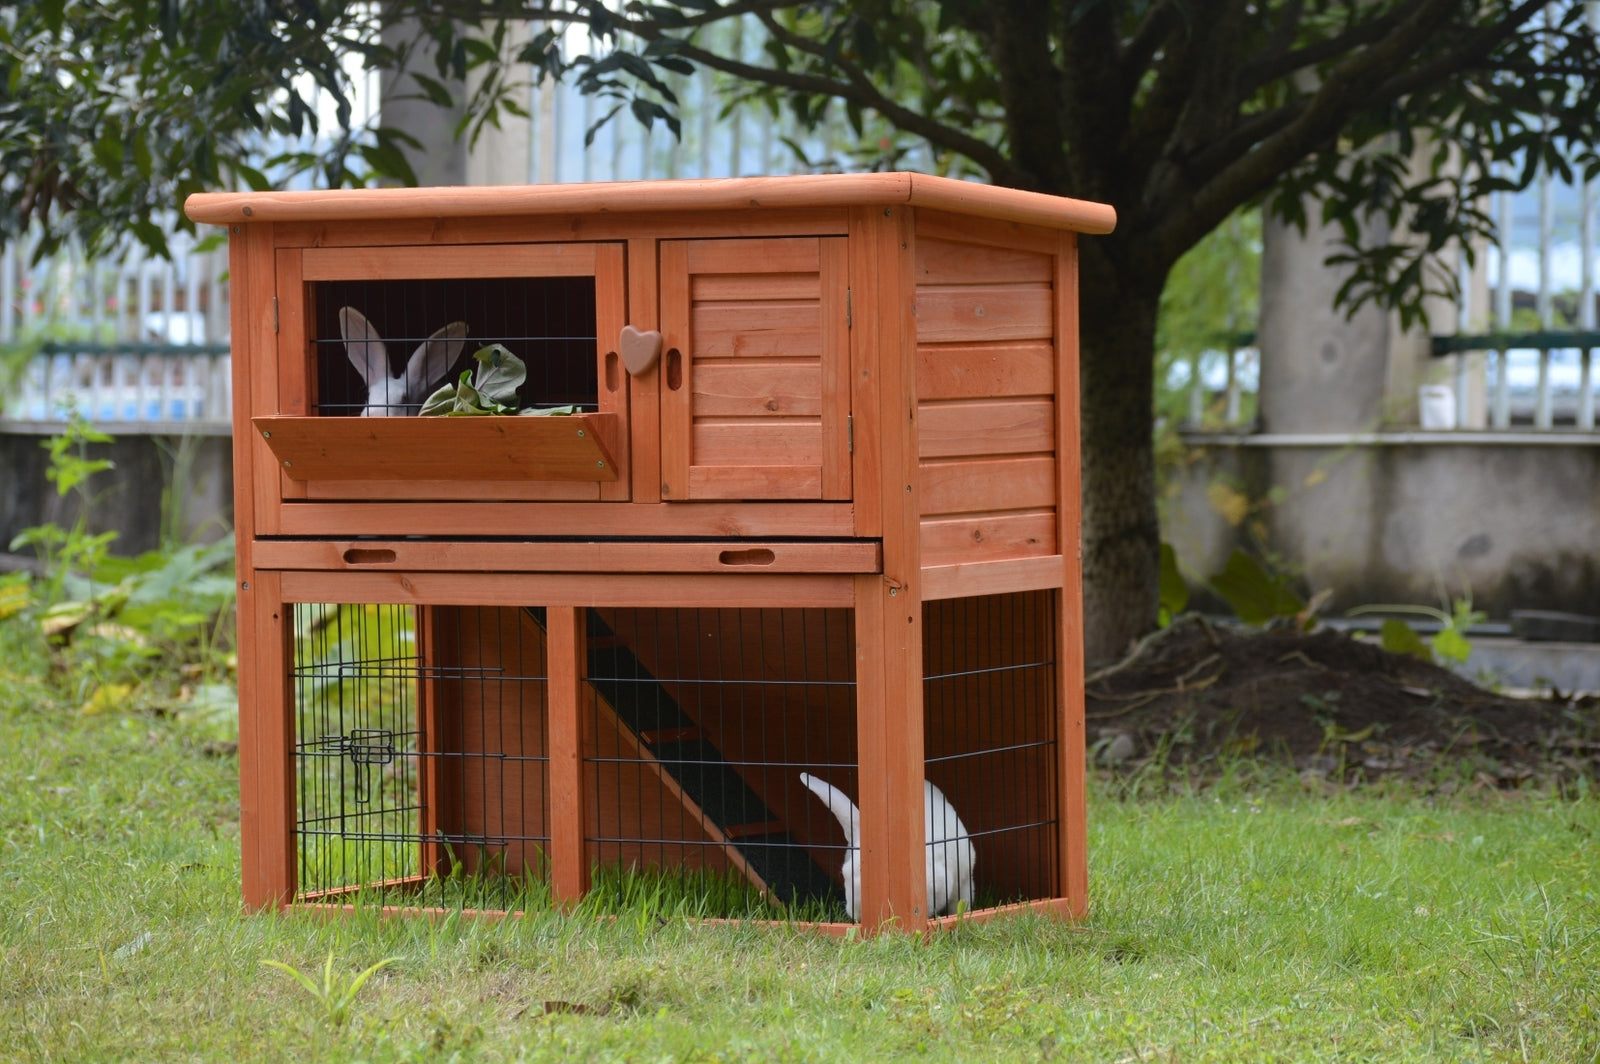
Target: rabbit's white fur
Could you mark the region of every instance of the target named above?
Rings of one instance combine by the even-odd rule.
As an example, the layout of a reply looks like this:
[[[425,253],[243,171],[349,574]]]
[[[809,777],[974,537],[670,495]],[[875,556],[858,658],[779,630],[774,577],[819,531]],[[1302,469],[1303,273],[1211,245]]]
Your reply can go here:
[[[387,346],[369,321],[355,308],[347,306],[339,310],[340,332],[351,362],[368,388],[368,399],[359,416],[402,416],[416,413],[425,398],[432,379],[442,379],[459,356],[465,345],[468,327],[465,322],[453,322],[436,331],[412,352],[401,377],[391,377]]]
[[[927,891],[930,914],[949,913],[960,901],[972,905],[975,851],[967,830],[949,801],[933,783],[925,780],[925,816],[927,851]],[[859,812],[855,804],[837,787],[803,772],[799,780],[826,805],[841,825],[848,843],[842,870],[846,909],[852,920],[859,920],[860,877],[859,860],[860,847]]]

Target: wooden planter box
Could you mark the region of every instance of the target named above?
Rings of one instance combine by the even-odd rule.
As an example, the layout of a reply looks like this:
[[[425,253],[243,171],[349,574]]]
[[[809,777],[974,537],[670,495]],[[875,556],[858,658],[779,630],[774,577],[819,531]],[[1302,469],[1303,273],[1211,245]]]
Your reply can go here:
[[[1086,907],[1077,401],[1077,234],[1109,232],[1115,216],[1106,206],[907,173],[586,185],[196,195],[185,205],[191,219],[229,228],[232,267],[245,903],[258,908],[339,895],[341,888],[302,883],[305,723],[296,724],[296,603],[394,603],[417,617],[415,759],[497,756],[494,720],[536,722],[538,773],[494,778],[530,803],[517,838],[538,838],[558,897],[582,895],[606,831],[647,835],[656,812],[624,825],[610,818],[593,751],[608,711],[614,739],[646,764],[663,729],[634,725],[597,676],[596,646],[621,646],[646,668],[687,669],[615,626],[633,610],[751,611],[749,625],[781,608],[849,617],[853,700],[837,742],[814,756],[851,789],[861,812],[862,926],[931,926],[923,877],[922,778],[941,783],[974,832],[1031,816],[1050,837],[1023,860],[1002,841],[979,841],[979,871],[1001,895],[1077,915]],[[395,378],[413,350],[454,321],[468,332],[451,377],[479,344],[504,343],[529,365],[525,405],[576,404],[576,417],[351,417],[370,401],[342,332],[345,308],[357,309],[385,339]],[[754,825],[725,823],[666,769],[628,793],[641,809],[695,809],[688,844],[762,879],[741,838],[775,824],[820,855],[830,831],[799,823],[805,792],[791,779],[772,784],[758,767],[787,763],[777,741],[727,754],[771,815]],[[1005,705],[969,706],[951,676],[993,668],[1046,669],[1049,682],[1019,675],[1017,690],[1049,703],[1044,717],[1017,723],[1039,782],[1025,802],[995,805],[988,796],[1021,786],[993,767],[960,778],[948,765],[1012,741],[977,721],[1004,718]],[[464,707],[491,704],[430,680],[461,671],[439,633],[472,631],[474,663],[540,660],[539,694],[462,732]],[[463,799],[419,769],[417,831],[488,832],[489,798]],[[677,637],[741,644],[775,670],[751,692],[841,664],[792,660],[730,620],[697,636],[689,612]],[[1038,649],[1039,662],[1015,660],[990,640],[988,615],[1020,618],[1012,643]],[[759,721],[792,738],[806,728],[802,700]],[[699,674],[660,679],[688,719]],[[739,745],[704,721],[668,731]],[[659,356],[641,360],[625,337],[659,335]],[[462,627],[465,610],[511,610],[501,621]],[[344,738],[356,766],[367,747]]]

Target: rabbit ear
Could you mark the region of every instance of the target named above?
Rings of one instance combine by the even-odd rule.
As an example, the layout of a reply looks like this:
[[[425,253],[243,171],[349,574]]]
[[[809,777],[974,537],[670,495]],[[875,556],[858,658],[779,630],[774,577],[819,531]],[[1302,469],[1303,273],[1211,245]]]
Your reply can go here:
[[[458,320],[442,327],[416,348],[409,359],[405,371],[405,402],[420,403],[425,397],[429,383],[444,378],[465,347],[468,325]]]
[[[370,391],[377,391],[379,386],[385,386],[391,376],[386,345],[368,320],[355,308],[347,306],[341,308],[338,315],[341,335],[344,341],[349,359]]]

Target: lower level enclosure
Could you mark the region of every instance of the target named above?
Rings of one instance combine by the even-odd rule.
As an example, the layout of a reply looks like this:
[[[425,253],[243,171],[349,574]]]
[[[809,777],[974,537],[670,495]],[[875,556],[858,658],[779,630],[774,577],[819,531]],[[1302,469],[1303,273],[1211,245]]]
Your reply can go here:
[[[582,795],[577,804],[551,801],[550,639],[542,607],[295,604],[292,672],[298,899],[509,911],[550,906],[553,809],[580,808],[588,906],[614,912],[643,902],[697,916],[848,921],[846,867],[851,855],[845,824],[820,795],[826,783],[854,802],[859,792],[855,622],[851,609],[588,608],[580,665],[577,731]],[[922,607],[925,776],[955,811],[950,821],[928,815],[928,845],[970,877],[971,890],[947,912],[1062,896],[1055,590],[928,602]]]

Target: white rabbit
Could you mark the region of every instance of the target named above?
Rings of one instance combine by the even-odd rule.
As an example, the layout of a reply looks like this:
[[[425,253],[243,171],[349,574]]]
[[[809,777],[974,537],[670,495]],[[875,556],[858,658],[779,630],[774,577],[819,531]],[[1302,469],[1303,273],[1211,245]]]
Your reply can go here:
[[[930,914],[948,913],[960,902],[972,905],[975,852],[968,833],[950,802],[934,784],[925,780],[925,817],[927,849],[927,889]],[[859,866],[859,812],[854,803],[835,786],[803,772],[799,780],[823,801],[836,818],[844,831],[848,847],[842,867],[846,909],[851,919],[859,920],[860,875]]]
[[[453,322],[436,331],[412,352],[401,377],[391,377],[387,346],[369,321],[355,308],[346,306],[339,310],[340,332],[351,362],[368,388],[367,403],[360,416],[399,416],[416,414],[426,397],[431,381],[443,378],[464,349],[468,327],[465,322]]]

